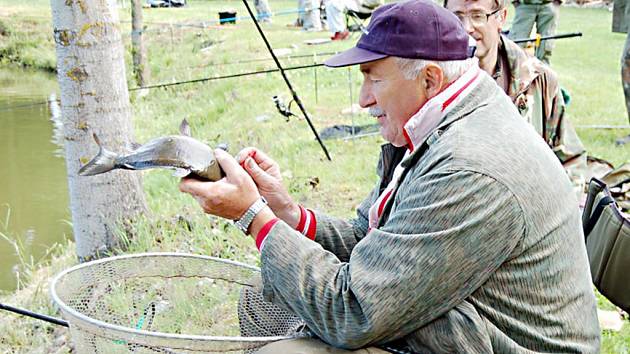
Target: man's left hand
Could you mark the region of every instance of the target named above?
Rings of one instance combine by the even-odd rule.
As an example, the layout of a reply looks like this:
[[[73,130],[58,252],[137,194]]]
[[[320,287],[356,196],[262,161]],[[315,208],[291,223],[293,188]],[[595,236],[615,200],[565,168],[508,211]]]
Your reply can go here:
[[[247,210],[260,196],[260,195],[254,182],[247,172],[241,167],[233,157],[223,150],[217,149],[214,152],[217,161],[227,176],[220,180],[215,182],[206,182],[191,178],[183,178],[179,186],[181,192],[188,193],[194,197],[206,213],[232,220],[238,220]]]

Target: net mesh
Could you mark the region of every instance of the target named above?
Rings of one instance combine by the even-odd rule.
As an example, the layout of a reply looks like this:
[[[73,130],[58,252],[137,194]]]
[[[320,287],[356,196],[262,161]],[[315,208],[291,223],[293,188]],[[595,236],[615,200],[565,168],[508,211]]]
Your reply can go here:
[[[260,293],[260,272],[258,268],[230,261],[204,256],[170,253],[154,253],[113,257],[83,264],[65,271],[56,277],[51,288],[52,297],[64,317],[69,323],[73,343],[78,353],[184,353],[215,352],[250,353],[264,345],[274,341],[296,337],[303,325],[298,317],[264,300]]]

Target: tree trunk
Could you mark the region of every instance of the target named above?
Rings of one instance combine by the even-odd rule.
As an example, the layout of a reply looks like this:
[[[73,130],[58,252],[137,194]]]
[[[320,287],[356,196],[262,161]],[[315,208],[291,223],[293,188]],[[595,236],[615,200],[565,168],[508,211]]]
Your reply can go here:
[[[115,0],[51,0],[54,34],[56,45],[58,80],[60,86],[64,141],[73,227],[79,259],[85,260],[97,257],[99,253],[117,245],[116,232],[125,230],[131,220],[146,210],[140,174],[117,171],[89,177],[77,176],[78,169],[97,153],[98,149],[92,138],[92,133],[96,133],[107,148],[116,151],[122,151],[130,142],[133,135],[129,100],[124,61],[124,52]]]
[[[143,25],[142,4],[142,0],[132,0],[131,15],[132,13],[132,52],[134,72],[134,76],[138,85],[143,86],[147,85],[150,79],[150,73],[147,62],[146,48],[143,39]]]

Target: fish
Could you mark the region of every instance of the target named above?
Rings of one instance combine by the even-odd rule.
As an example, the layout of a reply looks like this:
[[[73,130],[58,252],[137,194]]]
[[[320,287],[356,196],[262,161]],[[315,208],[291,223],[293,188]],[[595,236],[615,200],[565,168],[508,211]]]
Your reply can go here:
[[[180,135],[174,135],[155,138],[140,146],[136,144],[128,154],[118,154],[104,148],[96,133],[93,133],[93,137],[99,148],[98,154],[86,164],[79,169],[78,174],[82,176],[90,176],[97,175],[118,169],[131,170],[141,170],[155,168],[166,168],[175,170],[174,175],[178,177],[190,177],[208,181],[217,181],[226,176],[216,160],[212,148],[202,142],[191,137],[189,123],[184,119],[180,125]],[[227,145],[221,144],[217,147],[227,151]]]

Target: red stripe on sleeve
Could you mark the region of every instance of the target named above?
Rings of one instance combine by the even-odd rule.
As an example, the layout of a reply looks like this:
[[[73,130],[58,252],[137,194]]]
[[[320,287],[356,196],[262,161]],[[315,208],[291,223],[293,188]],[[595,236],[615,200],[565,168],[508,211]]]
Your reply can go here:
[[[314,212],[311,210],[307,210],[310,215],[311,218],[308,230],[307,229],[306,235],[309,239],[313,240],[315,239],[316,229],[316,220]]]
[[[303,232],[305,226],[306,220],[307,217],[305,208],[300,205],[298,205],[300,210],[300,217],[298,225],[296,226],[296,230],[300,232]]]
[[[278,218],[274,218],[266,223],[261,229],[256,237],[255,243],[258,250],[261,251],[261,247],[265,239],[269,233],[272,228],[279,220]]]

